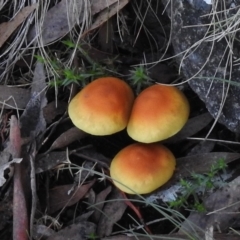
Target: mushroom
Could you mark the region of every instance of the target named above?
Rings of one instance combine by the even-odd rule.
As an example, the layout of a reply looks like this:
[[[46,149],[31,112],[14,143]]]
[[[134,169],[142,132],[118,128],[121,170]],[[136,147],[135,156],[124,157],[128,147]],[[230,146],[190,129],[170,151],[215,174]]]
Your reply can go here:
[[[146,143],[150,143],[160,141],[168,138],[174,135],[181,130],[187,121],[189,116],[190,107],[187,99],[183,93],[175,87],[171,86],[161,85],[156,84],[147,88],[140,93],[136,99],[134,103],[128,124],[127,131],[130,137],[135,140],[141,142]]]
[[[124,192],[131,194],[143,194],[150,193],[164,184],[171,178],[175,169],[176,161],[174,156],[170,150],[164,146],[158,143],[145,144],[143,143],[134,143],[121,150],[114,158],[111,163],[110,168],[110,175],[116,187],[117,187]]]
[[[71,101],[69,105],[68,110],[69,116],[75,126],[89,134],[96,135],[109,135],[115,133],[124,129],[127,125],[131,111],[134,99],[134,95],[132,90],[128,84],[121,80],[117,78],[113,77],[104,77],[95,80],[89,84],[78,93]]]

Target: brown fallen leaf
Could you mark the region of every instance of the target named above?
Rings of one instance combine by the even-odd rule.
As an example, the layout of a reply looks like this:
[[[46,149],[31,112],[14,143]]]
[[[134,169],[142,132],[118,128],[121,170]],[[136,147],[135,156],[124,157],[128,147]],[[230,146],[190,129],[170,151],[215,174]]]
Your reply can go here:
[[[94,210],[94,212],[92,216],[93,221],[96,223],[98,222],[100,217],[102,213],[101,212],[103,208],[104,204],[104,202],[109,193],[111,192],[112,188],[113,187],[109,186],[106,188],[98,194],[97,193],[96,199],[95,206],[92,206],[92,207]]]
[[[96,228],[95,224],[85,221],[86,222],[76,223],[78,224],[73,224],[63,229],[49,237],[45,240],[68,240],[66,239],[73,240],[83,240],[90,239],[90,236],[95,234]]]
[[[100,26],[110,18],[113,16],[123,8],[129,1],[130,0],[120,0],[122,1],[117,1],[113,4],[109,6],[100,12],[96,18],[94,22],[88,30],[83,33],[83,36],[93,30],[99,27]]]
[[[97,228],[97,234],[99,237],[108,236],[112,233],[112,229],[115,223],[121,219],[127,207],[127,206],[124,201],[123,197],[118,189],[114,188],[109,199],[109,200],[113,200],[115,201],[110,201],[106,203],[103,209],[103,213],[100,218]]]
[[[84,17],[84,13],[87,11],[93,15],[97,13],[103,9],[108,8],[110,3],[111,4],[114,2],[120,2],[117,0],[111,0],[107,1],[101,0],[102,1],[96,0],[92,0],[90,5],[88,1],[76,0],[74,1],[62,0],[48,11],[45,16],[41,28],[43,30],[41,33],[42,44],[46,45],[53,42],[69,33],[74,26],[83,22]],[[36,26],[34,25],[30,30],[27,37],[29,43],[36,37]]]
[[[40,238],[44,239],[56,233],[55,232],[55,231],[47,226],[39,224],[35,224],[37,225],[34,225],[33,230],[33,238],[36,239],[42,239]]]
[[[33,5],[25,7],[20,11],[18,13],[14,18],[14,19],[8,22],[5,22],[0,25],[0,47],[2,47],[2,46],[5,42],[17,28],[35,9],[37,6],[37,4],[33,4]]]
[[[48,152],[53,150],[61,148],[66,147],[73,142],[77,140],[79,140],[87,136],[87,134],[81,130],[75,127],[73,127],[71,128],[60,135],[53,143],[48,151]]]
[[[106,64],[110,64],[114,63],[109,59],[114,59],[115,61],[117,60],[119,56],[118,55],[114,55],[107,52],[100,51],[100,50],[91,46],[87,44],[85,44],[81,46],[81,47],[94,62],[102,63]]]
[[[81,0],[72,1],[62,0],[57,4],[53,7],[49,9],[44,18],[41,28],[42,29],[41,36],[42,42],[45,46],[46,45],[66,35],[74,26],[77,23],[78,19],[81,23],[83,16],[85,8],[83,1]],[[40,31],[36,31],[36,25],[34,25],[29,31],[27,38],[30,43],[33,39],[37,37],[36,34]],[[39,27],[38,25],[37,28]]]
[[[48,124],[52,123],[52,121],[59,115],[63,115],[67,108],[67,103],[59,100],[56,105],[56,101],[53,101],[47,104],[45,108],[44,106],[43,113],[44,117],[46,121]]]
[[[88,147],[90,148],[81,149],[80,147],[80,149],[76,151],[74,150],[69,153],[72,154],[86,160],[93,161],[91,162],[97,163],[101,166],[106,168],[107,169],[109,168],[111,161],[111,159],[106,157],[102,154],[97,151],[96,150],[94,147]]]
[[[31,84],[31,94],[33,95],[34,92],[36,92],[42,96],[42,99],[44,96],[46,91],[43,91],[47,88],[46,79],[47,78],[46,75],[45,66],[43,62],[37,61],[35,66],[34,71],[33,80]],[[45,103],[44,105],[46,105]]]
[[[56,152],[52,152],[45,154],[38,154],[35,163],[35,170],[36,174],[49,170],[50,170],[58,166],[58,165],[65,164],[66,162],[67,156],[65,151],[60,151]]]
[[[30,98],[30,89],[25,89],[16,87],[12,87],[1,85],[0,88],[0,105],[1,109],[2,107],[6,109],[24,109],[26,106]]]
[[[203,153],[208,153],[212,152],[216,144],[216,142],[212,141],[201,141],[199,142],[188,151],[187,156],[195,155]]]
[[[91,8],[91,11],[95,14],[100,12],[107,8],[109,8],[111,5],[116,3],[117,2],[119,1],[117,0],[107,0],[109,1],[103,0],[93,0]]]
[[[49,196],[49,206],[48,213],[50,214],[55,212],[65,207],[70,206],[74,204],[83,198],[96,181],[94,180],[86,184],[77,186],[74,190],[73,188],[73,184],[59,186],[52,189],[50,189]]]

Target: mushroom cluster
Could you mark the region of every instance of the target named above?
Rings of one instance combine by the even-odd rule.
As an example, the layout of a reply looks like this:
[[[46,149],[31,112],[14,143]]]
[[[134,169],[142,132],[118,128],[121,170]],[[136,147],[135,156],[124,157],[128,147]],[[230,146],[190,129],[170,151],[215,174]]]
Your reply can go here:
[[[188,120],[189,112],[189,104],[187,99],[183,93],[175,87],[156,84],[147,88],[140,93],[135,100],[133,92],[129,85],[120,79],[112,77],[98,78],[89,84],[78,93],[71,101],[68,109],[69,115],[74,125],[84,131],[93,135],[109,135],[127,128],[128,135],[133,139],[139,143],[132,144],[121,150],[113,159],[110,166],[110,175],[115,185],[121,190],[130,194],[145,194],[153,191],[167,182],[172,176],[175,169],[176,161],[174,156],[169,149],[157,142],[168,138],[179,132]]]

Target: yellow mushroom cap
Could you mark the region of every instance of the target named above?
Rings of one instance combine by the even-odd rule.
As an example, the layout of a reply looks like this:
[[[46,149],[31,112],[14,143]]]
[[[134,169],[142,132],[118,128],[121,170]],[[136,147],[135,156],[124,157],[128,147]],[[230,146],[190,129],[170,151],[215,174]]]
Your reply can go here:
[[[139,142],[148,143],[160,141],[168,138],[174,135],[179,132],[188,120],[190,108],[189,107],[189,103],[187,99],[183,93],[175,87],[171,86],[157,85],[157,84],[147,88],[140,93],[136,99],[134,103],[128,124],[127,131],[130,137]]]
[[[148,144],[138,143],[130,145],[120,151],[114,158],[111,163],[110,168],[110,175],[113,179],[113,183],[122,191],[130,194],[143,194],[150,193],[164,184],[171,178],[173,174],[175,169],[176,161],[174,156],[170,150],[162,145],[157,143]]]
[[[132,90],[128,84],[121,80],[117,78],[111,77],[103,77],[95,80],[89,84],[78,93],[72,100],[69,105],[68,110],[69,116],[75,126],[84,131],[93,135],[109,135],[115,133],[124,129],[127,125],[131,111],[134,99],[134,95]]]

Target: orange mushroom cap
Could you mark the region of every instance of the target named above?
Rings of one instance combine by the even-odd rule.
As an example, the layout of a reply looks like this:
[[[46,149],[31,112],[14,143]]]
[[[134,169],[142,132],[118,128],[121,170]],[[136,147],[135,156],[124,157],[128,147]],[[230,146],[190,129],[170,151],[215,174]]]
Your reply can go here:
[[[139,142],[148,143],[160,141],[168,138],[174,135],[179,132],[188,120],[190,108],[189,107],[189,103],[187,99],[183,93],[175,87],[171,86],[159,85],[156,84],[147,88],[140,93],[136,99],[133,106],[130,118],[128,123],[127,130],[130,137]]]
[[[113,183],[121,190],[127,193],[132,194],[143,194],[150,193],[164,184],[172,177],[175,167],[176,161],[174,156],[169,149],[160,144],[156,143],[148,144],[138,143],[130,145],[120,151],[114,158],[111,163],[110,168],[110,175],[113,179]]]
[[[127,125],[132,107],[134,99],[134,95],[132,90],[128,84],[121,80],[117,78],[111,77],[103,77],[95,80],[89,84],[78,93],[71,101],[69,105],[68,110],[69,116],[75,126],[84,131],[93,135],[109,135],[115,133],[124,129]]]

